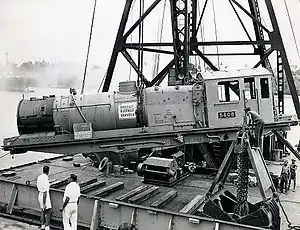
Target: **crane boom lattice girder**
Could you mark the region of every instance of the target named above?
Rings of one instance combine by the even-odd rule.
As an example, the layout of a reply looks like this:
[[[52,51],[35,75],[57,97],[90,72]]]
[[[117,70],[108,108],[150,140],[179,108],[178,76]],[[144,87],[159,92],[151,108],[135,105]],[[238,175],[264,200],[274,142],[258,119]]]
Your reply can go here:
[[[295,85],[290,67],[271,0],[265,0],[270,20],[272,25],[272,29],[267,28],[261,21],[263,16],[259,9],[259,5],[257,0],[248,0],[248,10],[236,0],[229,0],[230,4],[249,40],[241,40],[235,39],[227,41],[198,41],[197,35],[206,15],[205,13],[208,9],[211,1],[206,0],[201,9],[199,4],[199,0],[169,0],[169,6],[171,21],[170,25],[172,34],[172,41],[168,42],[126,42],[127,38],[138,28],[141,23],[145,21],[151,12],[164,1],[158,0],[153,0],[152,4],[140,14],[140,16],[126,32],[125,31],[129,16],[133,7],[133,0],[126,0],[115,42],[107,71],[104,80],[102,91],[106,93],[109,89],[119,52],[121,52],[125,58],[141,79],[141,83],[147,87],[160,84],[167,75],[170,69],[174,67],[177,80],[177,84],[189,84],[186,80],[189,76],[189,64],[190,60],[189,56],[198,56],[211,70],[216,71],[220,70],[215,65],[210,56],[221,56],[225,58],[229,56],[258,56],[259,60],[254,66],[254,68],[261,66],[272,70],[268,58],[275,50],[278,55],[278,65],[282,66],[282,71],[276,76],[278,85],[278,105],[279,114],[283,114],[284,99],[283,94],[284,90],[283,86],[283,70],[292,96],[298,118],[300,118],[300,105]],[[129,55],[127,49],[136,50],[143,52],[159,53],[162,55],[172,55],[173,57],[165,66],[161,65],[156,75],[151,76],[152,80],[147,80],[147,74],[143,73],[143,68],[134,61],[133,56]],[[206,52],[201,49],[209,46],[253,46],[253,52]],[[239,13],[243,13],[251,18],[255,37],[251,38],[250,34],[245,25]],[[160,49],[160,47],[165,47],[165,49]]]

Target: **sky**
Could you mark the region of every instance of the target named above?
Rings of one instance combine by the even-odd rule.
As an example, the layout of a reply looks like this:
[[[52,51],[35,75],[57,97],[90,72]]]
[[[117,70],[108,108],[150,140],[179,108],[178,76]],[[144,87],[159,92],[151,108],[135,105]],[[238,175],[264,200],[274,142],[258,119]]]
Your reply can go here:
[[[45,60],[52,62],[65,62],[78,63],[83,69],[86,54],[94,0],[0,0],[0,63],[5,63],[5,53],[8,52],[9,59],[19,64],[25,61]],[[126,0],[98,0],[89,62],[105,69],[107,68],[124,6]],[[205,40],[215,40],[217,35],[218,40],[246,40],[246,36],[239,24],[227,0],[214,0],[215,14],[214,16],[211,0],[204,16],[204,23],[203,27]],[[300,66],[300,61],[297,55],[296,48],[284,4],[283,0],[277,0],[273,2],[279,24],[290,63]],[[163,0],[158,7],[145,22],[145,40],[150,41],[157,40],[158,23],[161,22],[163,5]],[[300,0],[286,0],[288,5],[298,45],[300,50],[300,19],[298,15],[300,11]],[[171,41],[170,16],[167,12],[164,21],[163,41]],[[153,58],[153,54],[145,55],[145,63],[145,68],[151,73]],[[226,65],[234,65],[240,61],[241,66],[245,65],[239,57],[238,61],[229,58],[220,61]],[[263,24],[270,25],[263,3],[261,9]],[[117,75],[124,76],[125,61],[121,60],[117,71]],[[138,13],[133,13],[129,19],[129,23],[134,22]],[[171,57],[160,59],[167,64]],[[251,21],[242,15],[248,25],[251,25]],[[146,7],[154,0],[145,0]],[[240,0],[240,4],[247,4],[248,0]],[[219,47],[219,51],[226,51],[226,48]],[[136,34],[129,38],[135,41]],[[214,18],[216,22],[217,34],[215,31]],[[205,0],[199,0],[202,6]],[[126,76],[130,69],[126,67]],[[139,6],[136,2],[135,9]],[[217,59],[212,59],[215,64]],[[167,3],[166,12],[169,8]],[[214,47],[206,52],[212,51]]]

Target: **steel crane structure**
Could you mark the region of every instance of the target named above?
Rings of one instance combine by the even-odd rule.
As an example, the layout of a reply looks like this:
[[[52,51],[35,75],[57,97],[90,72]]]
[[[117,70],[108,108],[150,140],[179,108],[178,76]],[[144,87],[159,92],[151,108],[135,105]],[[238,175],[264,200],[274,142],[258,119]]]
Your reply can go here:
[[[125,30],[134,0],[126,0],[124,9],[120,23],[114,46],[109,64],[104,81],[102,92],[108,92],[112,80],[115,67],[119,53],[122,54],[136,72],[141,83],[148,87],[160,84],[167,75],[172,67],[178,79],[183,84],[188,84],[189,80],[188,65],[190,56],[196,55],[200,57],[209,68],[214,71],[219,70],[213,63],[205,53],[201,52],[200,47],[217,46],[229,46],[233,47],[246,46],[253,46],[253,52],[243,53],[239,52],[225,53],[214,53],[209,55],[232,56],[242,55],[247,56],[255,56],[259,57],[259,61],[253,66],[255,68],[261,66],[270,69],[271,67],[268,58],[275,51],[277,55],[277,76],[275,76],[277,84],[278,102],[278,114],[284,114],[284,74],[290,90],[297,115],[300,119],[300,106],[298,97],[288,59],[271,0],[264,0],[272,25],[272,29],[268,29],[262,24],[259,4],[259,0],[248,0],[249,9],[245,9],[237,0],[228,0],[247,35],[250,40],[244,41],[239,40],[231,41],[198,41],[197,37],[209,0],[205,0],[200,17],[197,17],[198,3],[201,0],[170,0],[170,9],[173,42],[161,42],[145,43],[141,41],[137,43],[127,42],[128,37],[140,26],[147,17],[158,5],[163,0],[155,0],[150,7],[143,12],[135,23],[126,31]],[[144,52],[154,52],[173,55],[173,59],[150,81],[143,75],[141,63],[137,64],[128,52],[129,49],[139,50],[139,61]],[[242,12],[252,19],[255,38],[251,38],[249,33],[238,11]],[[156,48],[159,47],[173,47],[173,51],[161,50]],[[267,50],[266,46],[270,46]],[[269,35],[266,38],[265,34]]]

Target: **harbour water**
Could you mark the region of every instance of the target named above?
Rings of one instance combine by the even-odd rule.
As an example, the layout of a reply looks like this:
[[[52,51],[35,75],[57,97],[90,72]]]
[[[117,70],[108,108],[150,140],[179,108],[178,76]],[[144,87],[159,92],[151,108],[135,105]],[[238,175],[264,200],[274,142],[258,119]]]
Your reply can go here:
[[[41,96],[54,94],[59,95],[65,95],[69,93],[69,89],[51,88],[33,88],[33,92],[24,93],[20,92],[16,92],[0,91],[0,134],[1,146],[3,138],[7,137],[18,136],[17,123],[17,118],[16,116],[18,103],[22,99],[23,95],[26,98],[33,97],[37,97]],[[51,157],[55,156],[54,154],[30,152],[23,154],[14,155],[14,156],[8,154],[1,149],[0,150],[0,169],[7,168],[18,165],[26,163],[32,162]]]

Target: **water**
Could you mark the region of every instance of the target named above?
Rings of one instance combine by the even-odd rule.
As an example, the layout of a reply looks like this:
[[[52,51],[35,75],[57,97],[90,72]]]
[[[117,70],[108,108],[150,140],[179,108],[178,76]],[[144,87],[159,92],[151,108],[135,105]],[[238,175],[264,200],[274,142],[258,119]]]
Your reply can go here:
[[[16,118],[16,114],[18,102],[22,99],[23,93],[19,92],[14,92],[0,91],[0,107],[2,111],[0,113],[0,140],[2,146],[2,139],[6,137],[16,136],[18,135]],[[0,149],[0,169],[6,168],[22,164],[40,160],[51,157],[56,156],[55,154],[44,153],[34,152],[28,152],[24,154],[20,154],[13,157],[10,155],[1,158],[4,154],[8,153]],[[34,88],[35,92],[29,93],[24,94],[25,98],[36,96],[40,96],[53,94],[58,95],[65,95],[69,93],[69,89],[48,88]],[[298,144],[300,127],[298,126],[296,127],[292,127],[292,130],[288,132],[288,139],[294,146],[297,142]],[[285,96],[285,113],[290,114],[295,114],[295,110],[292,101],[291,96]]]
[[[18,103],[22,98],[24,94],[25,99],[26,98],[37,96],[35,97],[46,95],[55,94],[59,95],[64,94],[68,94],[69,89],[47,88],[33,88],[34,92],[28,93],[14,92],[0,91],[0,110],[1,108],[0,117],[0,138],[1,146],[3,138],[7,137],[16,136],[18,135],[17,126],[17,118],[16,116]],[[20,154],[12,156],[11,155],[3,156],[8,152],[4,152],[1,148],[0,151],[0,169],[16,166],[22,164],[40,160],[58,155],[53,154],[36,152],[28,152],[24,154]]]

